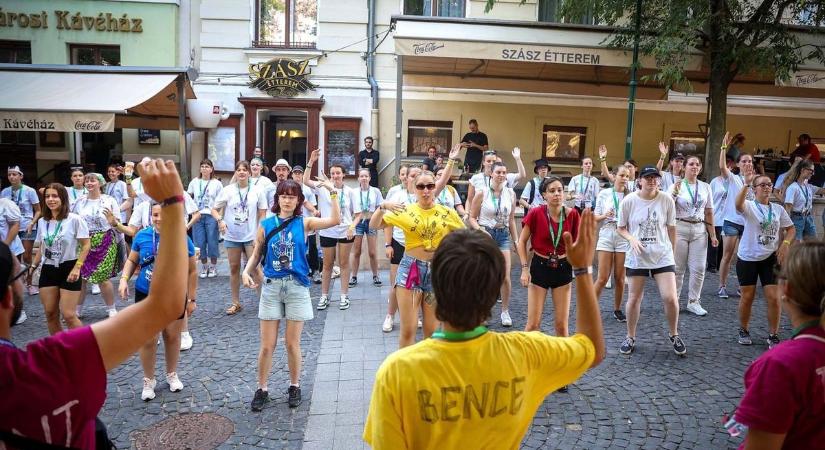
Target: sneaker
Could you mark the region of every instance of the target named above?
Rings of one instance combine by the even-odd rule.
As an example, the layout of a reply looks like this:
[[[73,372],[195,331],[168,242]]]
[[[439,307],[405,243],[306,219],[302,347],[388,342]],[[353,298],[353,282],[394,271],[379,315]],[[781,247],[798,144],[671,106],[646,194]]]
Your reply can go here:
[[[289,386],[288,391],[288,404],[290,408],[294,408],[299,406],[302,402],[301,391],[300,387],[294,386]]]
[[[329,305],[329,299],[327,295],[323,295],[319,298],[316,309],[319,310],[325,310]]]
[[[752,340],[749,333],[746,329],[740,327],[739,329],[738,336],[738,343],[742,345],[752,345]]]
[[[181,339],[180,350],[182,351],[190,350],[193,344],[193,340],[190,333],[188,332],[182,332],[181,335]]]
[[[512,325],[512,320],[511,318],[508,310],[503,310],[500,315],[501,319],[502,326],[507,327],[511,327]]]
[[[19,325],[25,322],[28,318],[26,312],[23,310],[15,323],[15,325]]]
[[[155,393],[154,389],[156,385],[156,380],[143,377],[143,387],[141,395],[141,400],[146,401],[151,400],[155,398]]]
[[[688,311],[698,316],[703,316],[707,315],[707,311],[701,306],[700,301],[689,301],[686,308]]]
[[[677,355],[682,356],[686,354],[686,349],[685,345],[683,341],[679,335],[675,335],[673,336],[669,336],[670,341],[673,347],[674,351]]]
[[[112,309],[109,309],[107,313],[108,313],[108,317],[111,318],[115,316],[119,312],[114,308],[110,308]]]
[[[769,334],[767,341],[769,349],[773,348],[780,343],[780,339],[778,335],[776,334]]]
[[[215,266],[213,265],[211,265],[208,269],[207,274],[207,278],[215,278],[217,275],[217,271]]]
[[[166,375],[166,379],[169,385],[170,392],[180,392],[183,388],[183,384],[180,380],[176,372],[173,372]]]
[[[380,276],[374,275],[373,278],[373,285],[377,287],[378,287],[382,286],[382,282],[379,277]]]
[[[313,275],[312,279],[314,284],[321,284],[322,282],[322,277],[320,272],[316,271]]]
[[[336,266],[333,266],[332,272],[331,275],[331,279],[336,279],[340,277],[341,272],[340,267]]]
[[[720,287],[720,288],[717,294],[719,298],[721,298],[725,299],[729,298],[729,294],[727,292],[725,287]]]
[[[423,323],[421,318],[419,318],[417,322],[417,328],[421,329],[423,327]]]
[[[101,292],[100,288],[98,284],[92,284],[91,288],[91,292],[93,295],[97,295],[101,293]]]
[[[499,296],[497,298],[497,303],[500,303],[498,304],[502,303],[502,299],[500,293]]]
[[[261,411],[265,403],[269,401],[268,392],[258,388],[255,393],[253,399],[251,403],[251,410],[257,412]]]
[[[614,310],[613,313],[613,317],[619,322],[626,322],[627,318],[622,310]]]
[[[39,290],[37,286],[29,285],[27,291],[28,289],[28,295],[32,296],[37,295],[39,294]]]
[[[392,331],[393,329],[394,322],[393,320],[393,316],[388,314],[385,318],[385,319],[382,326],[382,331],[387,333]]]
[[[607,282],[605,286],[606,289],[612,289],[613,287],[613,277],[610,277]]]
[[[208,267],[207,265],[203,265],[201,270],[199,274],[199,278],[203,279],[207,277],[208,273]]]
[[[635,347],[635,338],[630,337],[628,336],[623,342],[620,347],[620,353],[625,355],[630,354],[634,351]]]
[[[339,309],[341,310],[345,310],[349,308],[350,306],[350,302],[347,294],[341,294],[339,304]]]
[[[350,280],[348,284],[349,287],[353,287],[357,285],[358,281],[357,282],[357,277],[353,276]]]

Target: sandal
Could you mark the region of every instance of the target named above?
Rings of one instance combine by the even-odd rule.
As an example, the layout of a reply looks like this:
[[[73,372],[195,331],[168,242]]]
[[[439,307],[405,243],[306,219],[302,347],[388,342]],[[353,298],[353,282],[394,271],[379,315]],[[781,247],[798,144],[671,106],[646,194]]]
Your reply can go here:
[[[239,304],[233,304],[228,308],[226,310],[226,314],[229,315],[234,315],[241,311],[242,311],[243,307]]]

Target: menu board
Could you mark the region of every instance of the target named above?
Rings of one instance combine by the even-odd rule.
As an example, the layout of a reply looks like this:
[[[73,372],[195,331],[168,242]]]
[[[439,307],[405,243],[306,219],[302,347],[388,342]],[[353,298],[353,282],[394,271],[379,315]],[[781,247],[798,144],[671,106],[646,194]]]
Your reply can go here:
[[[231,172],[235,170],[236,139],[234,127],[221,127],[210,130],[208,136],[208,144],[207,157],[213,162],[215,171],[222,171]]]
[[[327,130],[325,154],[328,168],[332,164],[342,165],[345,169],[344,175],[355,175],[357,167],[358,141],[358,130]]]

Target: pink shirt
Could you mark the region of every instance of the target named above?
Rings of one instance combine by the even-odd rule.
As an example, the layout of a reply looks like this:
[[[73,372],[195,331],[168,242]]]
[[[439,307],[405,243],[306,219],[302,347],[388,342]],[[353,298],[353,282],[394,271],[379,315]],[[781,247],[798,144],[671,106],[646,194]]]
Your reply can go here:
[[[825,440],[825,366],[825,331],[817,325],[806,329],[793,339],[780,344],[754,361],[745,373],[745,393],[735,413],[736,421],[753,429],[776,434],[788,434],[783,444],[784,449],[819,448]]]
[[[0,399],[0,428],[31,439],[57,445],[86,449],[95,447],[94,420],[104,403],[106,395],[106,374],[96,339],[89,326],[33,341],[24,351],[0,341]]]

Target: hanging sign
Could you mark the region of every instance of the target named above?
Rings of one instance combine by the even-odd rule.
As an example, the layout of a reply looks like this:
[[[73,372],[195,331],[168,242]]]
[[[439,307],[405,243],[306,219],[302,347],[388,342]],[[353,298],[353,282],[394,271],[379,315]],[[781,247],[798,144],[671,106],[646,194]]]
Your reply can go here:
[[[314,85],[308,81],[308,77],[311,72],[308,60],[297,61],[284,58],[278,58],[263,63],[249,64],[250,87],[259,89],[274,97],[293,97],[304,92],[315,89]]]
[[[12,111],[0,111],[0,130],[7,131],[36,131],[83,132],[97,133],[114,131],[115,117],[114,113],[79,113]]]

